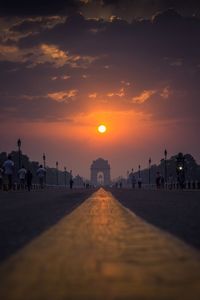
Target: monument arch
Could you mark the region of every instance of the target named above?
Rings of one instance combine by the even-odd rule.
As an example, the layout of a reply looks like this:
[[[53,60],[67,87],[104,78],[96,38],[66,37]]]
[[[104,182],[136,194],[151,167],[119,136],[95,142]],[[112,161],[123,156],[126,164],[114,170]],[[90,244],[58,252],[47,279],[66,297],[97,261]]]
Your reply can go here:
[[[110,166],[107,160],[104,160],[103,158],[99,158],[96,160],[94,160],[92,164],[90,169],[91,171],[91,184],[95,186],[109,186],[111,182],[110,170]]]

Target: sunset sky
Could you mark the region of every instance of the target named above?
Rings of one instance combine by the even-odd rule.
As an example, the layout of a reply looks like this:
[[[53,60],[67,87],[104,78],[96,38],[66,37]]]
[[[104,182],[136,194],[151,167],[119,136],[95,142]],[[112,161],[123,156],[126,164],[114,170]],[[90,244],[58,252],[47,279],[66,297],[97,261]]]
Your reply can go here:
[[[42,161],[43,152],[45,152],[48,166],[54,166],[57,160],[62,170],[64,166],[85,177],[89,177],[89,169],[93,160],[101,156],[110,162],[112,178],[125,174],[132,168],[137,169],[140,163],[142,168],[147,167],[149,156],[155,164],[163,157],[166,148],[170,157],[178,152],[191,153],[200,164],[200,4],[198,0],[192,1],[154,0],[150,1],[122,0],[115,1],[109,0],[55,1],[39,0],[21,1],[2,0],[0,4],[0,128],[0,151],[10,151],[17,148],[16,141],[20,137],[22,141],[22,150],[33,160]],[[108,127],[106,133],[102,134],[96,130],[101,123]]]

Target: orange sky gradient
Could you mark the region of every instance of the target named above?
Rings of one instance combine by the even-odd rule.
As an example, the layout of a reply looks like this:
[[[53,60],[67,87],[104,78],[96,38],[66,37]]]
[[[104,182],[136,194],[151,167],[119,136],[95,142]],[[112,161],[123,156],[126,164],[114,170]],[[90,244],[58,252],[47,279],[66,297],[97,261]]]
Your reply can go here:
[[[9,139],[7,151],[17,147],[14,138],[19,136],[22,140],[22,151],[28,155],[33,161],[39,159],[42,164],[42,157],[43,151],[46,155],[47,165],[51,166],[55,166],[55,162],[59,160],[59,167],[61,170],[66,166],[68,170],[72,169],[74,174],[80,174],[89,179],[90,173],[89,169],[92,161],[99,157],[107,158],[111,165],[111,172],[112,178],[119,176],[126,176],[127,170],[134,168],[136,171],[140,163],[142,168],[148,167],[148,158],[152,157],[152,163],[159,163],[158,157],[163,158],[163,149],[168,148],[168,153],[172,155],[185,147],[184,140],[180,135],[180,148],[173,144],[173,140],[179,136],[180,126],[177,122],[172,122],[154,121],[151,116],[132,111],[91,111],[87,114],[82,114],[74,115],[71,122],[51,122],[13,123],[4,127],[5,130],[11,128],[10,133],[15,126],[15,136],[13,136],[13,140]],[[97,129],[99,124],[105,124],[107,128],[106,133],[100,134]],[[158,148],[158,140],[160,145]]]

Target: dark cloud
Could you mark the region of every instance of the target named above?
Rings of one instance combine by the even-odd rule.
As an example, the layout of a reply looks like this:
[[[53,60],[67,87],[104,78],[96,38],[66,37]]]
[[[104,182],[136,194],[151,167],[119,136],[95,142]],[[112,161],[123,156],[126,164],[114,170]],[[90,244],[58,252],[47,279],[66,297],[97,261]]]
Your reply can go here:
[[[12,0],[2,0],[0,3],[0,15],[3,16],[31,16],[52,15],[60,15],[71,13],[77,10],[79,6],[78,1],[68,0],[50,1],[52,0],[16,0],[18,1]]]
[[[184,16],[200,16],[200,4],[198,0],[193,0],[189,1],[185,0],[184,1],[178,0],[151,0],[153,1],[145,0],[140,1],[136,0],[108,0],[100,1],[90,1],[81,9],[86,17],[92,17],[92,16],[105,18],[106,19],[113,15],[126,20],[131,21],[134,19],[151,19],[156,13],[164,11],[168,9],[174,9]]]
[[[12,0],[2,0],[0,3],[0,16],[29,16],[62,15],[68,15],[72,13],[82,11],[86,16],[93,17],[97,17],[108,18],[113,15],[115,15],[119,17],[130,21],[134,18],[151,18],[155,13],[172,8],[176,10],[183,15],[186,16],[200,15],[200,4],[198,0],[189,0],[191,1],[183,0],[151,0],[153,1],[145,0],[103,0],[105,1],[99,0],[84,1],[78,0],[59,0],[55,1],[47,0],[20,0],[16,1]]]
[[[195,17],[184,17],[172,8],[160,13],[156,13],[151,20],[135,20],[131,23],[117,18],[108,21],[101,19],[87,19],[82,15],[77,13],[70,16],[63,22],[59,22],[53,26],[46,26],[51,19],[45,18],[25,18],[16,24],[11,26],[9,34],[13,32],[21,37],[16,41],[2,43],[0,58],[1,62],[0,87],[9,103],[3,102],[6,109],[3,114],[12,116],[36,119],[45,113],[45,107],[56,120],[63,119],[63,111],[68,119],[75,112],[84,112],[94,105],[103,106],[107,108],[141,110],[151,114],[155,119],[185,117],[188,112],[196,118],[199,111],[198,95],[200,71],[200,20]],[[52,94],[60,96],[65,95],[74,90],[78,90],[76,99],[68,104],[52,101],[47,95]],[[29,94],[29,101],[21,96]],[[68,76],[70,80],[63,80],[64,76]],[[121,82],[130,82],[129,86]],[[12,110],[17,106],[17,111]],[[119,0],[118,5],[123,4]],[[111,4],[117,6],[116,2]],[[104,5],[111,5],[110,2]],[[26,33],[25,37],[21,33]]]
[[[141,14],[140,17],[143,17],[142,13],[146,14],[146,15],[155,13],[155,12],[167,10],[167,9],[172,8],[176,10],[185,15],[192,15],[200,13],[199,8],[200,10],[200,4],[198,0],[193,0],[189,1],[185,0],[151,0],[153,1],[145,0],[138,1],[136,0],[105,0],[103,1],[104,5],[110,5],[116,8],[117,9],[121,9],[123,8],[128,11],[128,9],[132,8],[134,14],[134,10],[138,15]]]

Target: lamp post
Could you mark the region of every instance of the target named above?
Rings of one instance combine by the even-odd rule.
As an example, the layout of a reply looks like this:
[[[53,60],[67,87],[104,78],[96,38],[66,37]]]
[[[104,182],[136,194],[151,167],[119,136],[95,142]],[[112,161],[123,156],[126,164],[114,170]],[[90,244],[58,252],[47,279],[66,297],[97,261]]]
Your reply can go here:
[[[70,185],[70,189],[74,188],[73,187],[73,177],[72,170],[70,170],[70,183],[69,181]]]
[[[165,183],[167,183],[167,151],[165,148],[164,155],[165,159],[164,160],[165,172],[164,170],[165,178]]]
[[[177,167],[176,165],[177,173],[177,180],[181,189],[183,189],[185,184],[185,158],[183,154],[181,153],[180,152],[177,156],[177,163],[176,161]]]
[[[43,166],[46,171],[46,169],[46,157],[44,152],[43,154]],[[44,181],[46,185],[46,172],[45,171]]]
[[[151,158],[149,158],[149,186],[151,182]]]
[[[46,157],[44,152],[43,154],[43,165],[45,169],[46,167]]]
[[[139,174],[139,178],[141,177],[140,174],[141,176],[140,171],[141,166],[139,164],[138,168]]]
[[[66,186],[66,167],[64,167],[64,178],[65,188]]]
[[[56,183],[58,186],[58,160],[56,163]]]
[[[19,170],[21,167],[21,142],[20,137],[17,142],[18,150],[18,158]]]

